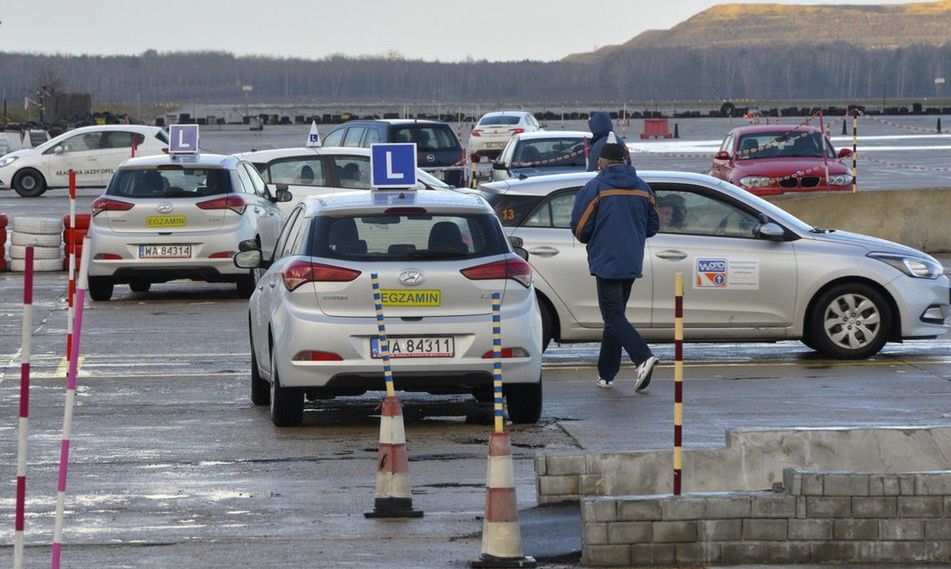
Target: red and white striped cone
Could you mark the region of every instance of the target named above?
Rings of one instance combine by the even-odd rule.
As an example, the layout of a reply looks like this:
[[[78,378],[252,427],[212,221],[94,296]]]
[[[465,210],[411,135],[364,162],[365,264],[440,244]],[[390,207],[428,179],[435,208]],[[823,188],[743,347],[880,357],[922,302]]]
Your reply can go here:
[[[408,469],[408,460],[405,442],[405,432],[400,400],[394,395],[389,395],[383,398],[380,432],[375,499],[373,510],[364,514],[368,518],[384,518],[423,517],[423,511],[413,510]]]
[[[475,568],[533,568],[537,566],[535,559],[522,553],[516,494],[514,483],[514,468],[509,434],[502,432],[494,432],[490,434],[487,474],[487,485],[486,504],[482,538],[481,558],[469,564]]]

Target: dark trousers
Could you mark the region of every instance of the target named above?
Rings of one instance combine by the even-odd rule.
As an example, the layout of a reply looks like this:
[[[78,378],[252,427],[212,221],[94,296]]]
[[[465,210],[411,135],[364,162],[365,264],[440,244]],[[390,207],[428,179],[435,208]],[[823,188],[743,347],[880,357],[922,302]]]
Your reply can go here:
[[[619,371],[621,358],[622,347],[636,365],[648,359],[653,354],[641,336],[626,318],[625,309],[629,299],[634,279],[604,279],[596,277],[598,301],[604,325],[598,365],[599,377],[606,380],[613,380]]]

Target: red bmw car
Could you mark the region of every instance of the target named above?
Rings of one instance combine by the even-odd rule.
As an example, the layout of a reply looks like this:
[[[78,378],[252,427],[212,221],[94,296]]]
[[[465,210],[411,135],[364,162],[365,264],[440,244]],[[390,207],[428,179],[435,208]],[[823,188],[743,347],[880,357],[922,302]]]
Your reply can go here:
[[[850,169],[842,160],[851,156],[851,150],[843,149],[836,153],[830,141],[817,127],[774,124],[749,126],[734,129],[726,137],[714,158],[709,174],[734,184],[756,195],[776,195],[789,192],[851,191],[853,179]]]

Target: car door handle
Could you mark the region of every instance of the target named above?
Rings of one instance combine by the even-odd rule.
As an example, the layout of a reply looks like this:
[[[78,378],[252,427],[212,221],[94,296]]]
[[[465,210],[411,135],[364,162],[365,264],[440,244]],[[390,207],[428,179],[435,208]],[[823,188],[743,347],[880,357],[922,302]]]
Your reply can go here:
[[[687,254],[681,251],[675,250],[666,250],[656,253],[657,257],[662,259],[676,261],[682,260],[686,258]]]
[[[543,246],[528,250],[529,253],[541,257],[550,257],[556,255],[560,252],[557,248],[547,246]]]

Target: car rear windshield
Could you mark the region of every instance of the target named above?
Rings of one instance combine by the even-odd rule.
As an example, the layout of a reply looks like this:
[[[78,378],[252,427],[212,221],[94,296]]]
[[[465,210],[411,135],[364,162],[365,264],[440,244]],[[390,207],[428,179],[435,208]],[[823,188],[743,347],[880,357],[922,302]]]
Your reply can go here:
[[[496,218],[490,214],[428,214],[378,214],[350,217],[321,216],[315,219],[310,247],[312,256],[336,259],[375,261],[391,261],[465,259],[504,254],[510,250]]]
[[[818,132],[789,131],[789,132],[752,134],[741,137],[739,142],[737,159],[784,158],[801,157],[810,158],[821,158],[823,146],[825,148],[827,158],[835,158],[832,148],[824,143],[824,137]]]
[[[503,226],[516,226],[520,225],[527,215],[533,211],[542,199],[542,197],[534,196],[498,194],[483,191],[483,195],[492,207],[501,222]]]
[[[519,141],[513,155],[513,166],[533,166],[537,167],[550,166],[579,166],[583,167],[587,164],[584,152],[584,138],[541,138],[539,139],[528,139]]]
[[[483,117],[478,124],[481,126],[504,125],[514,125],[518,124],[520,120],[520,116],[514,116],[503,115],[499,116],[493,116]]]
[[[107,195],[135,198],[157,198],[198,197],[230,193],[232,189],[231,184],[230,171],[225,169],[187,168],[168,169],[120,169],[115,172],[106,191]]]
[[[416,143],[418,152],[431,152],[460,149],[460,145],[454,133],[448,125],[413,125],[402,127],[394,127],[391,134],[393,143]]]

